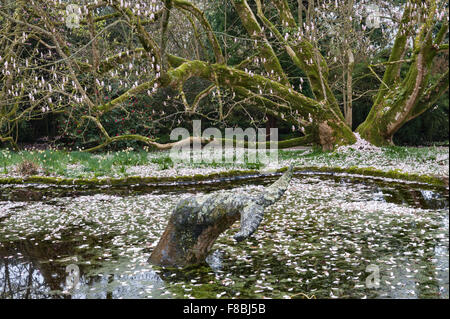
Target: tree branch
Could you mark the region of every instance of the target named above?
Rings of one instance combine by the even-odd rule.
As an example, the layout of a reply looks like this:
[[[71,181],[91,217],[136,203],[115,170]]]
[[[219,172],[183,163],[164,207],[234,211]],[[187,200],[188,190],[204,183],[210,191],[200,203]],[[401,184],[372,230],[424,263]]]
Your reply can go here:
[[[209,40],[212,46],[215,58],[216,63],[223,63],[225,62],[220,45],[213,31],[211,26],[205,17],[203,12],[191,3],[186,1],[180,0],[173,0],[172,2],[174,7],[180,9],[181,11],[185,11],[189,12],[198,20],[205,30],[207,34]]]
[[[448,90],[449,86],[449,72],[448,70],[443,74],[442,74],[438,80],[422,94],[421,98],[418,101],[408,118],[408,121],[413,119],[417,117],[433,106],[440,97]]]
[[[275,53],[272,47],[265,36],[260,26],[246,0],[240,1],[232,1],[240,17],[240,19],[250,37],[256,41],[256,45],[262,58],[265,70],[273,77],[279,76],[279,82],[285,85],[289,85],[289,81],[285,73],[282,68],[278,58]]]

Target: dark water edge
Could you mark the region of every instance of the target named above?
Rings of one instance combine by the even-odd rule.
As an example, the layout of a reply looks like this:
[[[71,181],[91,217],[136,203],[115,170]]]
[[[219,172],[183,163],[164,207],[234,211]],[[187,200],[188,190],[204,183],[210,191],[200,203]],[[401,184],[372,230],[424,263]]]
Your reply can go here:
[[[32,201],[49,200],[53,198],[64,197],[71,197],[101,194],[128,196],[151,193],[156,194],[166,194],[208,192],[231,189],[242,186],[251,185],[259,185],[266,186],[275,181],[283,173],[270,173],[264,174],[246,175],[222,178],[216,178],[204,181],[182,181],[162,183],[157,183],[116,186],[68,185],[38,184],[6,184],[0,185],[0,200],[9,201]],[[408,189],[414,188],[431,191],[448,195],[448,187],[430,185],[425,183],[411,182],[390,179],[378,177],[373,177],[342,173],[307,171],[298,171],[293,174],[299,179],[311,176],[319,176],[332,179],[337,183],[364,184],[374,184],[383,187],[393,185],[397,188]]]

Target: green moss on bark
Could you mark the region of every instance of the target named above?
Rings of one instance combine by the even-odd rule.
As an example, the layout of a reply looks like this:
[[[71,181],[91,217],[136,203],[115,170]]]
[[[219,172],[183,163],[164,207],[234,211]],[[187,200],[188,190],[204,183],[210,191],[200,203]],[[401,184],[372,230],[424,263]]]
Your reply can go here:
[[[199,174],[191,176],[161,177],[148,177],[134,176],[118,178],[70,178],[41,176],[17,177],[0,177],[0,184],[38,184],[61,185],[107,186],[146,185],[152,184],[154,185],[178,182],[197,182],[241,176],[250,175],[254,176],[261,174],[259,170],[232,170],[223,172],[203,175]],[[354,166],[346,168],[334,167],[298,166],[293,169],[297,172],[305,171],[312,172],[344,173],[385,178],[389,178],[406,181],[422,183],[444,187],[448,186],[448,177],[425,175],[404,172],[397,170],[382,171],[371,167],[360,167]],[[288,168],[280,168],[277,172],[283,172]]]

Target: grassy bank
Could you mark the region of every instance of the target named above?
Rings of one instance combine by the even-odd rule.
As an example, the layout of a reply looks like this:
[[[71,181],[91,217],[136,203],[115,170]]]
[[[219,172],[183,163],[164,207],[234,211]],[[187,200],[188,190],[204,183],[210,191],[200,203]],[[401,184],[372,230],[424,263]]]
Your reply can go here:
[[[58,150],[30,151],[15,152],[8,150],[0,150],[0,183],[16,183],[22,181],[48,183],[73,183],[101,185],[106,183],[135,182],[153,182],[163,179],[169,181],[193,178],[200,179],[231,176],[241,173],[251,173],[277,170],[292,163],[299,170],[307,169],[325,171],[333,171],[433,183],[439,180],[448,180],[449,150],[443,147],[387,147],[376,151],[362,151],[351,149],[332,152],[323,152],[319,150],[280,150],[278,154],[278,162],[273,162],[268,165],[258,162],[254,163],[247,160],[242,163],[210,163],[206,162],[194,163],[175,163],[171,160],[170,152],[147,152],[143,150],[126,150],[117,152],[93,154],[74,151],[70,152]],[[105,179],[111,182],[101,181]]]

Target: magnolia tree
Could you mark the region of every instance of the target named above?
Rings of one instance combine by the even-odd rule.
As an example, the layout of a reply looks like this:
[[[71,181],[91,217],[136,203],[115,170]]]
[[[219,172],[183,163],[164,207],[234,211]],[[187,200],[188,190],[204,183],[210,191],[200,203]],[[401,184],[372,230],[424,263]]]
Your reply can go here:
[[[442,74],[433,74],[432,67],[434,61],[439,52],[448,50],[448,4],[443,1],[410,1],[405,4],[388,61],[377,93],[374,98],[374,102],[368,117],[357,129],[361,136],[377,145],[393,144],[393,135],[407,122],[415,118],[433,106],[439,97],[447,90],[449,85],[448,70]],[[408,68],[404,76],[401,71],[403,67]]]
[[[201,100],[214,95],[219,97],[214,116],[220,121],[233,110],[222,103],[222,96],[244,107],[249,104],[263,114],[290,123],[305,135],[295,143],[313,142],[327,149],[356,142],[356,138],[351,129],[351,123],[352,67],[355,52],[380,48],[367,42],[367,33],[385,23],[383,15],[388,15],[392,39],[390,59],[383,64],[384,74],[379,77],[379,85],[370,114],[357,130],[361,136],[376,145],[391,144],[393,135],[405,123],[426,111],[448,88],[448,71],[442,75],[432,73],[433,60],[441,51],[448,51],[448,4],[442,0],[407,1],[400,7],[380,2],[380,6],[367,8],[364,1],[316,1],[257,0],[249,4],[246,0],[230,1],[238,15],[246,36],[232,39],[246,47],[251,47],[252,54],[238,64],[229,64],[223,46],[204,14],[205,3],[179,0],[151,1],[128,0],[62,1],[0,1],[1,36],[0,56],[2,102],[0,122],[2,141],[13,141],[12,134],[21,119],[41,116],[48,112],[71,111],[76,109],[81,120],[94,122],[102,136],[98,148],[118,140],[133,139],[161,148],[170,148],[173,144],[159,144],[147,136],[128,134],[111,137],[101,120],[101,116],[118,108],[125,108],[130,99],[139,94],[153,95],[162,88],[169,88],[178,93],[169,97],[169,102],[182,104],[184,113],[211,117],[200,109]],[[340,57],[346,95],[344,103],[345,119],[329,78],[330,68]],[[308,97],[301,86],[295,86],[281,62],[280,55],[289,57],[289,66],[302,70],[312,92]],[[186,85],[193,77],[209,83],[192,98],[186,91]],[[329,55],[322,53],[333,46],[333,40],[340,52]],[[327,24],[338,33],[326,35]],[[398,8],[391,13],[383,8]]]
[[[324,3],[319,6],[313,1],[309,1],[306,10],[301,0],[298,4],[300,12],[307,11],[302,15],[298,15],[300,25],[304,20],[300,19],[304,14],[306,21],[306,25],[311,25],[313,20],[317,29],[315,40],[321,52],[327,52],[324,56],[330,70],[330,85],[334,92],[341,92],[342,97],[339,102],[347,124],[352,127],[353,123],[352,112],[354,100],[371,94],[376,88],[369,90],[354,90],[355,82],[366,79],[369,74],[363,74],[353,80],[354,67],[358,64],[370,65],[376,56],[380,54],[393,40],[398,22],[401,17],[401,6],[393,5],[392,1],[366,1],[346,0],[342,1],[335,1],[331,6]],[[374,72],[371,65],[370,70]]]
[[[72,92],[64,89],[64,79],[68,80],[63,71],[64,67],[56,62],[59,58],[56,54],[47,31],[37,26],[29,27],[20,21],[30,18],[30,24],[38,21],[36,17],[31,17],[24,9],[25,1],[2,1],[0,9],[0,24],[1,28],[0,37],[0,142],[11,142],[14,147],[17,140],[20,122],[41,118],[50,112],[55,112],[69,106],[65,97],[70,96]]]

